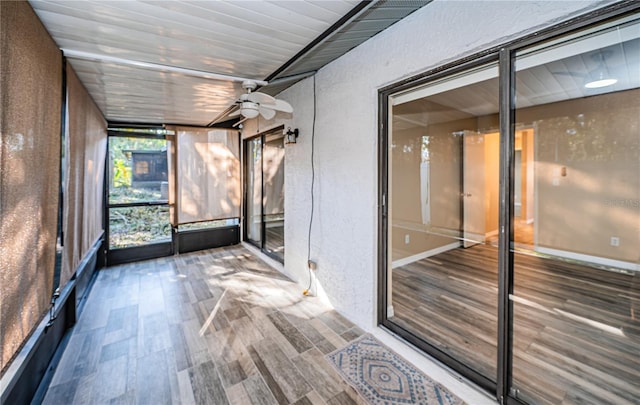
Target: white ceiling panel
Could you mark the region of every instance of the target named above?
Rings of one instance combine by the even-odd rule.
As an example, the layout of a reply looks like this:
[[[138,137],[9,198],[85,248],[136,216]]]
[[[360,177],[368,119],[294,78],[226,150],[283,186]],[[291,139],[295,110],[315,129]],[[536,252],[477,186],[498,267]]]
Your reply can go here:
[[[108,120],[117,121],[206,125],[228,108],[243,92],[238,80],[213,80],[169,72],[172,68],[187,69],[261,81],[279,71],[278,78],[284,78],[283,66],[300,57],[310,45],[330,35],[329,28],[344,28],[352,16],[381,7],[389,8],[389,2],[361,2],[357,0],[193,1],[142,1],[136,0],[114,1],[78,1],[30,0],[31,5],[60,48],[64,50],[68,60]],[[380,31],[372,30],[353,42],[349,36],[346,46],[326,54],[333,59]],[[301,66],[308,71],[315,71],[331,59],[327,58]],[[404,10],[397,13],[396,21],[408,13]],[[407,9],[406,3],[398,2],[397,8]],[[144,62],[148,68],[132,66]],[[412,6],[414,10],[427,2]],[[396,12],[391,8],[384,15]]]
[[[236,94],[242,91],[240,83],[229,81],[205,80],[180,74],[155,71],[114,64],[75,60],[73,66],[79,77],[83,77],[83,83],[91,94],[100,95],[94,99],[101,110],[112,121],[158,123],[208,123],[215,114],[229,106],[229,100],[234,100]]]

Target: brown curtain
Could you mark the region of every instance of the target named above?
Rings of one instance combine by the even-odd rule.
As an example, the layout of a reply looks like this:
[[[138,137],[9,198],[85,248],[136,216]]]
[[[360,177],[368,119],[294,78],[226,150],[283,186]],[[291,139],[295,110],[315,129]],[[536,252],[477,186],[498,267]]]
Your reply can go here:
[[[240,181],[239,136],[237,131],[220,129],[185,127],[174,127],[176,133],[174,145],[176,156],[176,185],[170,190],[173,194],[170,199],[175,205],[176,214],[173,225],[195,222],[239,217],[241,196],[240,187]]]
[[[64,236],[63,262],[59,286],[63,287],[71,278],[80,262],[103,231],[102,222],[102,210],[103,182],[106,148],[106,121],[71,67],[67,64],[67,130],[65,144],[65,181],[63,192],[65,202],[63,218]]]
[[[61,53],[27,2],[0,1],[0,107],[0,348],[0,368],[3,375],[9,363],[46,313],[52,294],[56,247],[60,164],[60,136],[62,85],[62,62]]]
[[[264,215],[284,214],[284,159],[285,155],[284,142],[282,138],[266,142],[263,149],[263,171],[262,175],[264,180]]]

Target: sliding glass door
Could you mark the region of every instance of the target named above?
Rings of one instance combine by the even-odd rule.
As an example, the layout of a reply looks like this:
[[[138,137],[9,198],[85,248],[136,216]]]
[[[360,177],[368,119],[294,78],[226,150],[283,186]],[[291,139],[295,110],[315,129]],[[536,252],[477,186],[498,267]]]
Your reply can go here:
[[[246,201],[245,232],[245,239],[251,242],[257,246],[262,248],[262,148],[262,137],[257,137],[245,142],[245,153],[246,171],[245,175]]]
[[[389,247],[387,281],[388,288],[387,319],[404,330],[423,339],[440,354],[445,354],[495,385],[496,378],[497,350],[497,322],[498,258],[497,254],[499,133],[496,120],[490,117],[498,112],[498,71],[496,62],[464,71],[451,77],[395,95],[390,100],[390,125],[388,149],[389,169]]]
[[[614,20],[534,43],[506,48],[451,69],[381,90],[380,252],[380,323],[509,403],[546,404],[634,404],[640,399],[640,100],[640,15],[636,12]]]
[[[281,129],[244,141],[245,159],[245,239],[279,261],[284,262],[284,140]]]
[[[510,297],[513,309],[513,394],[527,403],[594,403],[631,404],[640,401],[640,54],[640,20],[637,16],[614,24],[518,51],[515,56],[515,122],[517,129],[514,147],[521,157],[513,169],[521,181],[514,191],[513,223],[514,231],[510,243],[513,256],[513,293]],[[538,86],[542,78],[546,86]]]

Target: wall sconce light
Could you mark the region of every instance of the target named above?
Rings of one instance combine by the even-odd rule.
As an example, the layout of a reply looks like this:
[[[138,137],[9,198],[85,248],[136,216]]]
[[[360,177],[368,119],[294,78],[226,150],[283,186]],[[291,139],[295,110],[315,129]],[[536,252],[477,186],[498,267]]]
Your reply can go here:
[[[297,143],[297,138],[299,135],[299,131],[296,127],[293,131],[289,126],[285,132],[284,130],[285,140],[285,144]]]

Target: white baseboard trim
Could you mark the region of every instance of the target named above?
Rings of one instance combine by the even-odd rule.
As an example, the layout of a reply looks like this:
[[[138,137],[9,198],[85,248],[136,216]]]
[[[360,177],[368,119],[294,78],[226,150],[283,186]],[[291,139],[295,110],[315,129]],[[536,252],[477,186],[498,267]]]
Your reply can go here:
[[[543,254],[561,257],[569,259],[593,263],[599,265],[634,271],[640,271],[640,264],[636,263],[612,259],[578,253],[542,247],[536,246],[535,251]]]
[[[494,230],[485,234],[485,239],[487,239],[494,236],[498,236],[499,232],[499,230],[497,229],[495,230]]]
[[[392,268],[395,268],[407,265],[408,264],[416,262],[429,257],[460,247],[460,242],[455,242],[414,255],[401,259],[392,262]]]

